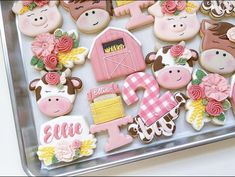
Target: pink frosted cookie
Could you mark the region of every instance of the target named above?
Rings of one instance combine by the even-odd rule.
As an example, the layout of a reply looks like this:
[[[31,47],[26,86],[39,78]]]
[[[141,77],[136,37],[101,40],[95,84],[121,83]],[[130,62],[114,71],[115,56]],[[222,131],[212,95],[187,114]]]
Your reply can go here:
[[[111,19],[113,9],[112,4],[112,0],[83,0],[60,0],[61,4],[66,10],[70,12],[71,15],[76,22],[76,24],[79,30],[84,33],[95,33],[100,31],[107,27]]]
[[[201,25],[201,29],[200,31],[202,38],[202,52],[200,58],[200,63],[202,67],[208,71],[213,73],[217,73],[222,75],[231,74],[235,71],[235,25],[227,22],[216,22],[209,20],[203,20]]]
[[[82,87],[82,82],[79,78],[73,77],[69,77],[70,74],[67,69],[65,72],[49,72],[44,75],[41,79],[36,79],[31,82],[29,86],[30,90],[35,92],[36,96],[36,100],[39,108],[42,113],[49,117],[54,118],[60,116],[66,115],[67,114],[72,110],[75,99],[76,98],[77,90],[80,90]]]
[[[167,89],[180,89],[187,86],[188,84],[191,80],[193,69],[193,61],[194,61],[198,60],[199,56],[197,52],[195,50],[186,48],[185,43],[186,42],[182,42],[176,45],[166,46],[158,50],[157,52],[153,52],[147,55],[146,59],[146,63],[152,65],[152,69],[155,76],[160,86]]]
[[[179,41],[188,40],[192,38],[197,35],[200,29],[200,23],[199,19],[197,15],[197,11],[199,10],[201,2],[199,1],[174,0],[163,0],[156,2],[154,5],[149,8],[149,13],[152,14],[155,18],[154,31],[156,36],[161,40],[171,42],[175,42]]]
[[[14,13],[18,15],[18,23],[20,31],[24,34],[31,37],[34,37],[42,33],[53,32],[54,30],[62,25],[62,17],[57,7],[57,6],[59,2],[57,1],[41,0],[24,0],[22,1],[16,1],[13,6],[12,9]]]
[[[160,90],[159,86],[157,82],[152,75],[143,72],[139,72],[128,76],[124,83],[122,90],[123,99],[127,105],[132,105],[138,101],[138,96],[136,90],[140,87],[145,89],[141,104],[139,109],[138,114],[134,119],[134,123],[130,124],[128,128],[128,133],[134,137],[138,136],[141,141],[145,143],[149,143],[154,139],[154,135],[159,136],[163,135],[166,136],[171,136],[174,134],[176,127],[174,121],[176,119],[179,117],[180,109],[186,102],[186,98],[182,93],[177,93],[174,95],[169,92],[164,93],[160,98]]]
[[[47,122],[42,125],[40,131],[40,144],[38,148],[37,154],[39,158],[45,166],[49,166],[54,165],[60,163],[68,163],[79,159],[80,158],[92,155],[96,146],[96,139],[93,135],[89,133],[89,127],[85,121],[84,117],[78,116],[64,116]]]
[[[116,0],[117,6],[118,7],[114,8],[114,13],[116,17],[123,16],[129,14],[132,16],[126,26],[127,29],[130,30],[142,27],[143,26],[150,24],[154,22],[154,18],[150,15],[146,15],[140,11],[142,10],[140,9],[144,9],[154,4],[155,1],[153,0],[147,0],[149,1],[143,0],[145,1],[138,0],[124,1],[120,0]]]
[[[230,109],[231,105],[228,99],[231,90],[227,80],[223,77],[217,74],[207,74],[204,70],[199,69],[194,72],[192,83],[188,84],[187,93],[188,97],[190,98],[186,105],[187,110],[186,117],[187,122],[190,123],[195,130],[200,131],[203,127],[205,123],[211,122],[217,125],[224,125],[226,120],[225,116],[225,112]]]
[[[121,147],[128,144],[132,142],[133,138],[128,135],[125,135],[120,132],[120,126],[133,122],[133,118],[130,116],[125,117],[124,109],[121,98],[119,95],[120,92],[117,84],[113,83],[111,83],[111,84],[99,87],[99,88],[92,89],[88,94],[88,98],[91,103],[91,110],[94,121],[95,124],[91,126],[90,131],[92,133],[98,133],[102,131],[107,131],[109,136],[108,142],[105,146],[105,151],[108,152]]]
[[[40,70],[52,71],[57,70],[61,70],[64,68],[73,68],[75,64],[82,64],[86,61],[85,60],[88,53],[88,49],[87,49],[83,47],[79,47],[79,37],[76,31],[74,30],[70,30],[72,31],[65,32],[61,29],[57,29],[54,33],[55,34],[44,33],[37,35],[31,45],[31,49],[34,55],[31,60],[31,65],[35,67],[35,69]]]
[[[108,27],[101,33],[96,37],[91,47],[90,53],[89,53],[88,57],[91,61],[95,77],[97,81],[103,81],[121,77],[126,76],[135,72],[144,70],[146,67],[144,60],[141,43],[132,35],[129,31],[117,28]]]

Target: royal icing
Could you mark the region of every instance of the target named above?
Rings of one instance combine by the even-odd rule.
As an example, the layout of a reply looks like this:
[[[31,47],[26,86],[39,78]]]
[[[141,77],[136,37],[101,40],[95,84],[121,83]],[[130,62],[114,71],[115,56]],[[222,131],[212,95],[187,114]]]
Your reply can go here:
[[[235,43],[233,42],[234,36],[234,30],[235,26],[233,24],[226,22],[216,22],[209,20],[203,20],[202,23],[201,27],[202,43],[202,52],[200,58],[200,63],[203,68],[210,72],[224,75],[233,73],[235,70]]]
[[[145,1],[134,1],[136,0],[129,1],[125,1],[128,3],[119,3],[124,1],[116,0],[117,6],[118,7],[114,8],[114,12],[115,16],[119,17],[122,16],[129,14],[132,16],[126,26],[127,29],[130,30],[142,27],[143,26],[150,24],[154,22],[154,18],[150,15],[146,15],[141,12],[141,9],[147,8],[152,5],[154,4],[154,2],[153,0]]]
[[[31,37],[34,37],[42,33],[52,32],[57,28],[62,25],[62,17],[57,7],[58,3],[58,1],[52,1],[46,0],[42,1],[38,0],[31,0],[27,1],[16,1],[13,6],[12,9],[15,14],[17,14],[18,18],[18,23],[20,31],[24,34]]]
[[[220,19],[225,16],[234,16],[235,14],[235,2],[233,0],[229,1],[213,0],[204,0],[201,6],[201,11],[204,13],[209,14],[210,17],[216,20]]]
[[[188,84],[191,80],[191,76],[193,71],[193,61],[197,60],[199,56],[197,52],[195,50],[191,49],[187,49],[184,42],[171,46],[167,46],[163,47],[156,52],[153,52],[147,55],[146,59],[146,63],[152,65],[152,70],[160,86],[167,89],[180,89],[188,85]]]
[[[58,29],[53,33],[55,34],[43,33],[38,35],[32,43],[31,46],[32,51],[34,55],[31,60],[31,65],[35,67],[35,69],[40,70],[45,70],[50,71],[57,70],[61,70],[65,67],[66,68],[70,68],[74,67],[75,64],[83,64],[85,61],[86,57],[88,53],[88,49],[87,49],[83,47],[79,47],[79,38],[77,32],[73,30],[66,32],[60,29]]]
[[[52,118],[65,115],[69,113],[72,109],[73,108],[73,104],[75,100],[77,92],[76,90],[78,90],[82,88],[82,82],[79,78],[67,76],[65,73],[49,72],[48,72],[40,79],[36,79],[31,82],[29,86],[30,90],[35,92],[36,96],[36,100],[39,108],[41,112],[47,116]]]
[[[124,76],[131,74],[135,72],[144,70],[146,66],[144,60],[141,44],[129,31],[117,28],[108,27],[101,33],[96,37],[93,43],[88,57],[91,61],[92,67],[97,81],[103,81],[112,79]]]
[[[149,7],[149,13],[155,17],[154,30],[155,34],[160,40],[172,42],[173,41],[177,41],[188,40],[196,36],[199,31],[200,27],[200,22],[198,16],[197,17],[197,12],[200,6],[201,1],[195,1],[175,0],[163,0],[156,2],[153,6]]]
[[[111,19],[113,7],[112,9],[112,1],[110,0],[103,1],[103,0],[99,1],[95,0],[86,1],[82,0],[61,0],[61,5],[68,11],[69,11],[71,15],[76,22],[76,24],[79,30],[84,33],[95,33],[100,31],[107,27]]]
[[[83,117],[79,116],[63,116],[45,123],[41,126],[40,133],[40,145],[38,148],[37,154],[39,158],[45,166],[50,166],[62,162],[66,162],[66,163],[74,161],[79,159],[79,158],[92,155],[94,150],[96,147],[96,139],[93,135],[89,133],[89,128]]]
[[[133,118],[130,116],[125,117],[124,108],[122,102],[121,97],[117,95],[120,92],[118,88],[118,85],[114,83],[108,85],[102,86],[98,88],[92,89],[88,94],[88,99],[92,102],[90,106],[91,106],[91,110],[94,121],[95,124],[91,126],[91,130],[90,128],[91,133],[98,133],[102,131],[107,131],[109,135],[109,138],[107,143],[105,146],[105,151],[108,152],[128,144],[132,142],[132,138],[128,135],[123,135],[120,131],[119,127],[123,125],[125,125],[132,122]],[[112,96],[106,97],[104,97],[104,95],[109,95],[112,94]],[[98,99],[96,98],[103,96],[102,99]]]
[[[141,133],[137,133],[141,130],[145,132],[148,128],[152,126],[156,126],[157,122],[160,121],[162,122],[164,118],[163,117],[176,108],[178,104],[174,96],[169,92],[164,93],[159,99],[160,93],[160,89],[157,82],[152,75],[142,72],[138,72],[128,76],[124,83],[122,90],[123,98],[127,105],[131,105],[138,101],[138,97],[135,91],[140,87],[145,89],[144,93],[138,113],[138,116],[135,118],[134,123],[130,125],[128,129],[131,135],[135,136],[139,135],[142,141],[146,142],[150,142],[153,138],[153,136],[142,138]],[[167,128],[167,130],[163,128],[168,126],[166,124],[161,127],[169,133],[173,134],[175,130],[173,126]],[[140,130],[136,129],[136,125],[140,125]],[[154,135],[154,132],[146,132],[149,133]],[[171,119],[168,121],[174,124]]]
[[[217,74],[208,74],[202,70],[200,69],[195,71],[192,82],[188,86],[187,90],[187,94],[190,98],[186,105],[186,109],[188,110],[186,114],[186,118],[187,122],[191,124],[194,129],[198,131],[202,129],[205,123],[211,122],[217,125],[224,125],[226,120],[225,116],[225,112],[230,109],[231,105],[228,99],[231,90],[227,80],[223,77]]]
[[[231,85],[231,93],[230,91],[231,102],[233,107],[233,111],[235,114],[235,75],[232,76]]]

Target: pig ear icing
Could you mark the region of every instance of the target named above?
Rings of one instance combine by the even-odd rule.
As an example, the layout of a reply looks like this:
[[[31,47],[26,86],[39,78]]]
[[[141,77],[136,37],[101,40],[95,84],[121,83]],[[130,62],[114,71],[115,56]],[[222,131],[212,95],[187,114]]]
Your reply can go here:
[[[32,81],[31,81],[29,85],[29,89],[30,91],[34,91],[35,90],[37,85],[40,80],[41,79],[36,79]]]
[[[23,5],[22,1],[16,1],[13,6],[12,9],[12,11],[16,14],[20,14],[21,9],[23,9]]]
[[[72,82],[75,89],[81,89],[83,85],[82,81],[78,78],[76,77],[72,77],[71,79],[71,83]]]
[[[152,6],[148,8],[148,12],[152,15],[156,17],[162,17],[163,15],[160,4],[159,0],[158,2],[153,5]]]
[[[49,3],[50,8],[51,7],[60,5],[59,4],[59,0],[50,0]]]
[[[214,25],[214,22],[210,20],[203,20],[201,24],[201,33],[204,35],[205,34],[207,30],[211,29]]]
[[[69,10],[69,6],[70,8],[69,4],[69,0],[60,0],[61,5],[67,10]]]

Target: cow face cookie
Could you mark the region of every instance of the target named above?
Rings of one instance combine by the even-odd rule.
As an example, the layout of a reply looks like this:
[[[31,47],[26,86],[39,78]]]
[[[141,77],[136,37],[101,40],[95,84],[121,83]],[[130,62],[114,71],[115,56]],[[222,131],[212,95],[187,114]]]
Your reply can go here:
[[[82,0],[61,0],[61,3],[64,8],[68,11],[69,11],[71,15],[76,22],[76,24],[79,30],[84,33],[95,33],[100,31],[107,27],[111,19],[112,13],[112,1],[110,0],[102,1],[104,0],[88,0],[90,1]]]
[[[41,126],[40,133],[40,145],[38,148],[37,154],[39,158],[45,166],[49,166],[54,165],[60,163],[68,163],[79,159],[80,158],[92,155],[96,146],[96,139],[93,135],[89,133],[89,128],[84,118],[80,116],[63,116],[45,123]]]
[[[65,115],[69,113],[72,110],[75,99],[76,98],[77,90],[80,90],[82,87],[82,81],[78,78],[74,77],[70,77],[66,72],[61,73],[55,72],[48,72],[40,79],[36,79],[31,82],[29,86],[30,90],[35,92],[36,96],[36,100],[39,108],[41,112],[47,116],[52,118]]]
[[[235,25],[232,24],[227,22],[216,22],[209,20],[203,20],[200,31],[202,36],[202,52],[200,58],[200,63],[203,68],[210,72],[219,74],[224,75],[233,73],[235,70]]]
[[[37,35],[37,36],[34,40],[31,45],[31,49],[34,55],[31,60],[31,64],[35,69],[40,70],[53,71],[58,70],[56,71],[61,70],[64,68],[72,68],[77,64],[83,64],[85,61],[86,57],[88,53],[88,49],[87,49],[83,47],[79,47],[79,37],[76,31],[74,30],[70,30],[72,31],[65,32],[61,29],[57,29],[54,33],[55,34],[44,33]]]
[[[197,52],[195,50],[191,49],[187,49],[185,46],[185,42],[184,42],[179,43],[179,44],[171,46],[166,46],[162,48],[157,52],[153,52],[147,55],[146,59],[146,63],[152,65],[152,69],[155,76],[160,86],[167,89],[180,89],[187,86],[188,84],[191,80],[193,69],[193,61],[196,61],[199,57]]]
[[[235,2],[233,0],[229,1],[213,0],[206,0],[202,2],[201,9],[200,9],[203,13],[208,14],[209,14],[210,17],[215,20],[218,20],[224,17],[229,16],[235,16]]]
[[[141,103],[137,115],[134,119],[134,122],[129,125],[128,130],[129,134],[134,137],[139,137],[142,142],[147,143],[151,142],[156,134],[157,137],[163,135],[167,136],[171,136],[174,134],[176,127],[174,121],[176,119],[179,117],[180,107],[186,103],[186,98],[182,93],[177,93],[174,95],[169,92],[164,93],[160,98],[160,90],[159,86],[157,82],[151,74],[144,73],[142,72],[138,72],[128,76],[124,83],[122,90],[123,99],[127,105],[132,105],[138,101],[138,96],[136,92],[137,88],[143,88],[145,89]]]
[[[197,12],[200,6],[200,2],[198,1],[173,0],[164,0],[156,2],[153,6],[152,5],[149,9],[149,13],[153,15],[155,18],[154,31],[156,36],[161,40],[170,42],[188,40],[196,36],[199,31],[200,27],[200,23],[199,19],[197,15]]]
[[[58,1],[52,1],[46,0],[42,1],[31,0],[27,1],[16,1],[13,6],[12,9],[14,13],[18,15],[18,23],[20,31],[24,34],[31,37],[34,37],[42,33],[52,32],[62,24],[62,17],[58,9],[57,4],[58,6]]]
[[[187,94],[190,99],[189,100],[186,105],[186,109],[188,110],[186,114],[186,118],[187,122],[191,124],[194,129],[198,131],[202,129],[205,123],[211,122],[217,125],[224,125],[226,120],[225,116],[225,112],[230,109],[231,105],[228,99],[230,92],[230,86],[225,78],[220,75],[216,74],[207,74],[204,70],[199,69],[194,73],[192,83],[189,84],[187,88]]]

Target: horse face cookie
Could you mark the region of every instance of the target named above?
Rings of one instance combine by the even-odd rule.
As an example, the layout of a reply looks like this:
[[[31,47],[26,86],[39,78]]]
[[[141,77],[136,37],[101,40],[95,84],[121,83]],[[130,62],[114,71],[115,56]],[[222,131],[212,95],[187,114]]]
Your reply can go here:
[[[199,19],[197,15],[197,12],[200,6],[200,2],[194,1],[174,0],[170,1],[166,0],[162,0],[164,1],[159,1],[149,8],[149,13],[152,14],[155,18],[154,30],[155,34],[160,40],[172,42],[173,41],[178,41],[187,40],[192,38],[198,34],[200,27],[200,23]]]
[[[179,89],[184,87],[188,85],[188,84],[191,80],[191,77],[193,69],[193,61],[196,61],[198,58],[198,54],[195,50],[189,49],[186,48],[184,42],[182,42],[177,45],[171,46],[166,46],[162,48],[157,52],[153,52],[147,55],[146,59],[146,63],[148,64],[152,64],[152,69],[157,80],[160,86],[167,89]]]
[[[201,6],[201,11],[206,14],[210,14],[208,15],[213,19],[218,20],[226,16],[234,16],[235,14],[235,1],[230,1],[212,0],[206,0],[205,2],[204,0]]]
[[[79,159],[80,158],[92,155],[96,146],[96,139],[93,135],[89,133],[89,128],[84,118],[80,116],[63,116],[45,123],[41,126],[40,133],[40,145],[38,148],[37,154],[39,158],[43,163],[46,166],[54,165],[58,163],[68,163]]]
[[[201,29],[202,41],[202,52],[200,58],[200,63],[204,69],[208,70],[210,72],[216,73],[224,75],[225,74],[230,74],[234,72],[235,70],[235,25],[225,22],[215,22],[208,20],[204,20],[202,23]]]
[[[57,7],[58,1],[47,1],[49,0],[41,1],[36,1],[30,0],[32,1],[19,1],[15,2],[12,9],[14,13],[18,15],[18,22],[20,31],[24,34],[28,36],[33,37],[37,36],[38,34],[50,32],[54,31],[57,28],[62,24],[62,17]]]
[[[65,72],[61,74],[57,72],[48,72],[40,79],[36,79],[31,82],[29,86],[30,90],[35,92],[36,96],[36,100],[39,108],[41,112],[47,116],[52,118],[65,115],[69,113],[72,110],[74,101],[75,101],[77,91],[75,90],[78,90],[82,88],[82,82],[79,78],[66,76]]]
[[[211,122],[217,125],[224,125],[226,119],[225,116],[225,112],[230,109],[231,105],[228,99],[231,90],[230,86],[225,78],[217,74],[208,74],[202,70],[199,69],[194,73],[192,83],[188,84],[187,93],[188,97],[190,98],[186,105],[187,112],[186,117],[187,122],[191,124],[194,129],[198,131],[202,129],[205,123]]]
[[[112,13],[112,1],[110,0],[104,1],[90,0],[92,1],[78,0],[70,0],[72,1],[65,0],[61,0],[61,3],[64,8],[69,11],[71,15],[76,22],[76,24],[78,28],[81,32],[88,33],[95,33],[100,31],[106,27],[109,23],[111,19]]]
[[[57,29],[54,33],[55,34],[44,33],[37,35],[31,45],[31,49],[34,55],[31,60],[31,64],[35,69],[40,70],[52,71],[57,70],[61,70],[64,68],[71,68],[75,66],[73,65],[83,64],[85,61],[86,57],[88,53],[88,49],[87,49],[83,47],[79,47],[79,37],[76,31],[74,30],[70,30],[72,31],[65,32],[61,29]]]

